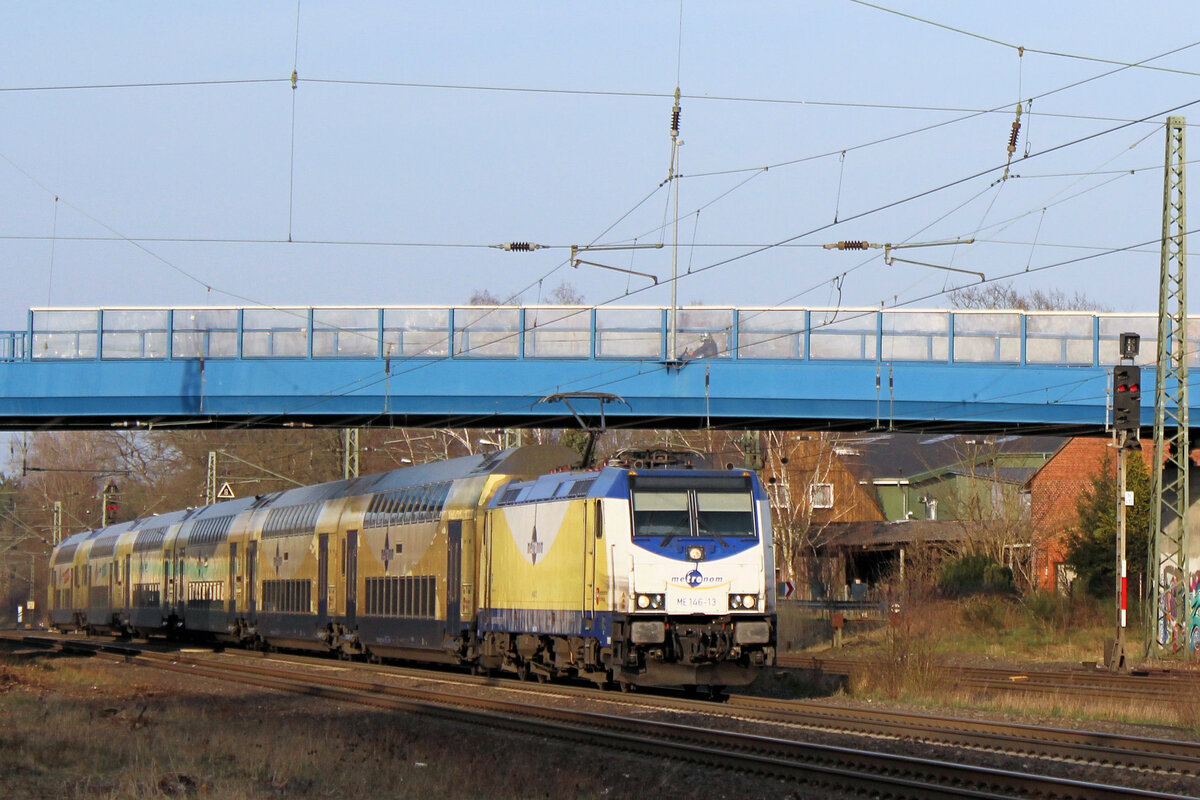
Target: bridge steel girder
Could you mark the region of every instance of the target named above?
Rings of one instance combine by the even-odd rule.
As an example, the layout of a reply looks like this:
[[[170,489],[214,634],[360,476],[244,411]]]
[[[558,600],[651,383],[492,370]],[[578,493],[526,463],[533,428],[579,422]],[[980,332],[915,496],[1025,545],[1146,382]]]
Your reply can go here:
[[[1101,434],[1108,423],[1108,389],[1111,371],[1102,366],[1027,365],[810,361],[798,362],[709,359],[682,363],[647,360],[450,358],[408,361],[391,367],[378,359],[101,360],[0,362],[0,429],[151,427],[185,424],[213,427],[311,425],[347,427],[393,425],[440,427],[576,427],[578,423],[564,402],[540,403],[541,398],[556,393],[603,391],[621,396],[625,403],[609,403],[603,413],[609,427],[701,427],[859,430],[879,427],[899,430]],[[599,402],[579,399],[574,409],[591,422],[599,419]],[[1143,425],[1153,424],[1152,409],[1143,409]]]

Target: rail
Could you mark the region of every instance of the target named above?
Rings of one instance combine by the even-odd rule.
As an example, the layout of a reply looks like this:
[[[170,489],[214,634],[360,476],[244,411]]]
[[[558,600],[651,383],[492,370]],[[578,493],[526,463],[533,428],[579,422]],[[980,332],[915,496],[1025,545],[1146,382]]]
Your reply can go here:
[[[597,694],[560,686],[545,703],[540,693],[526,701],[499,697],[494,679],[457,676],[452,680],[491,689],[478,694],[456,688],[414,687],[381,680],[382,675],[339,669],[336,674],[308,660],[233,662],[196,653],[162,652],[131,644],[25,637],[27,643],[186,673],[192,678],[210,678],[429,716],[452,721],[636,752],[641,757],[657,756],[787,781],[799,781],[832,794],[857,793],[894,797],[947,797],[1163,798],[1192,796],[1131,785],[1133,776],[1152,787],[1165,781],[1130,774],[1144,770],[1165,774],[1169,787],[1195,774],[1195,747],[1151,740],[893,712],[741,698],[732,701],[727,713],[717,704],[654,698],[653,704],[668,709],[739,718],[895,740],[910,740],[966,749],[956,754],[943,748],[918,755],[872,749],[862,741],[838,745],[812,742],[810,732],[799,738],[731,731],[697,724],[644,719],[642,713],[601,713],[561,702],[563,693],[581,700]],[[975,765],[963,759],[974,749],[1018,757],[988,766]],[[1082,773],[1055,767],[1071,761],[1085,762],[1086,781],[1046,773]],[[1097,782],[1105,776],[1116,783]]]
[[[671,309],[657,307],[510,306],[412,307],[354,307],[36,308],[29,311],[26,331],[0,331],[0,362],[259,359],[555,359],[667,361],[692,358],[735,360],[894,362],[1098,367],[1117,363],[1119,334],[1137,332],[1142,338],[1140,363],[1152,363],[1156,357],[1157,315],[1067,312],[825,308],[686,307],[677,310],[674,321],[680,353],[668,353]],[[1189,319],[1190,362],[1200,367],[1200,318]]]

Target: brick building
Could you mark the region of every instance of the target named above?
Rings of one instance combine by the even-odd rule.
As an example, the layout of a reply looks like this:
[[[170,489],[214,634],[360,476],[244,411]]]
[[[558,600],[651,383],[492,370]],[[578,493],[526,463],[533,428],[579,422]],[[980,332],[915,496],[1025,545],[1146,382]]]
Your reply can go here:
[[[1066,592],[1074,576],[1064,562],[1067,537],[1077,521],[1077,504],[1081,495],[1091,484],[1092,477],[1100,468],[1117,469],[1111,437],[1076,437],[1065,441],[1044,466],[1028,480],[1027,486],[1030,499],[1033,542],[1035,587],[1045,591]],[[1152,458],[1153,443],[1143,439],[1140,454],[1149,469]]]
[[[819,599],[870,588],[889,575],[905,569],[906,557],[915,548],[940,552],[967,549],[992,555],[996,560],[1016,565],[1021,583],[1030,582],[1031,540],[1030,501],[1026,483],[1060,448],[1065,440],[1058,437],[931,435],[880,432],[865,434],[793,434],[772,444],[767,477],[775,514],[777,565],[794,580],[802,599]]]

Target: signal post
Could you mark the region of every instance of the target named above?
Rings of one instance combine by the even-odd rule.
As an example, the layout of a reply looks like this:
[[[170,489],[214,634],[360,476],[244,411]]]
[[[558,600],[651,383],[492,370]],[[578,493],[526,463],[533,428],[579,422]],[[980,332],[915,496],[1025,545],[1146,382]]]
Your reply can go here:
[[[1129,362],[1114,366],[1112,391],[1113,427],[1118,449],[1116,536],[1116,636],[1112,652],[1107,654],[1109,670],[1122,672],[1128,669],[1125,646],[1128,606],[1128,586],[1126,553],[1128,508],[1134,504],[1133,493],[1127,490],[1127,460],[1129,451],[1140,449],[1140,367]],[[1138,355],[1140,338],[1137,334],[1125,333],[1120,335],[1120,347],[1122,362],[1131,361]]]

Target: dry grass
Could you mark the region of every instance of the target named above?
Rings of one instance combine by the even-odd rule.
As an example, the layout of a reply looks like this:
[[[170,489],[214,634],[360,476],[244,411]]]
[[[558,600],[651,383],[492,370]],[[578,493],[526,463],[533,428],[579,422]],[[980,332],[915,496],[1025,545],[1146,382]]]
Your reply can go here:
[[[991,694],[983,695],[962,691],[951,691],[924,698],[926,702],[943,707],[1000,712],[1041,719],[1083,720],[1128,725],[1174,728],[1194,736],[1200,736],[1200,727],[1196,715],[1197,704],[1189,699],[1158,702],[1142,701],[1132,704],[1126,699],[1113,699],[1101,696],[1085,697],[1073,695],[1049,696],[1033,694]],[[1158,735],[1170,738],[1171,733],[1164,731]]]
[[[415,715],[374,711],[312,698],[202,681],[127,665],[81,659],[18,661],[0,655],[0,774],[4,797],[157,800],[166,797],[224,800],[270,798],[596,798],[605,800],[676,796],[692,779],[693,767],[538,738],[439,722]],[[707,775],[705,797],[789,797],[789,791],[772,781],[749,787],[737,775]]]
[[[1069,720],[1096,720],[1116,723],[1167,726],[1200,735],[1200,697],[1174,697],[1161,703],[1145,702],[1130,704],[1127,700],[1102,697],[1050,696],[1034,694],[982,694],[954,689],[947,673],[955,663],[982,664],[1034,664],[1077,665],[1083,662],[1104,662],[1104,643],[1115,633],[1103,607],[1095,602],[1050,598],[1023,599],[990,597],[924,603],[892,619],[887,627],[856,640],[842,654],[860,656],[864,668],[851,678],[848,693],[857,698],[898,700],[930,708],[952,707]],[[1128,635],[1130,659],[1137,664],[1141,632],[1133,629]],[[1145,666],[1179,666],[1178,662],[1152,662]]]

